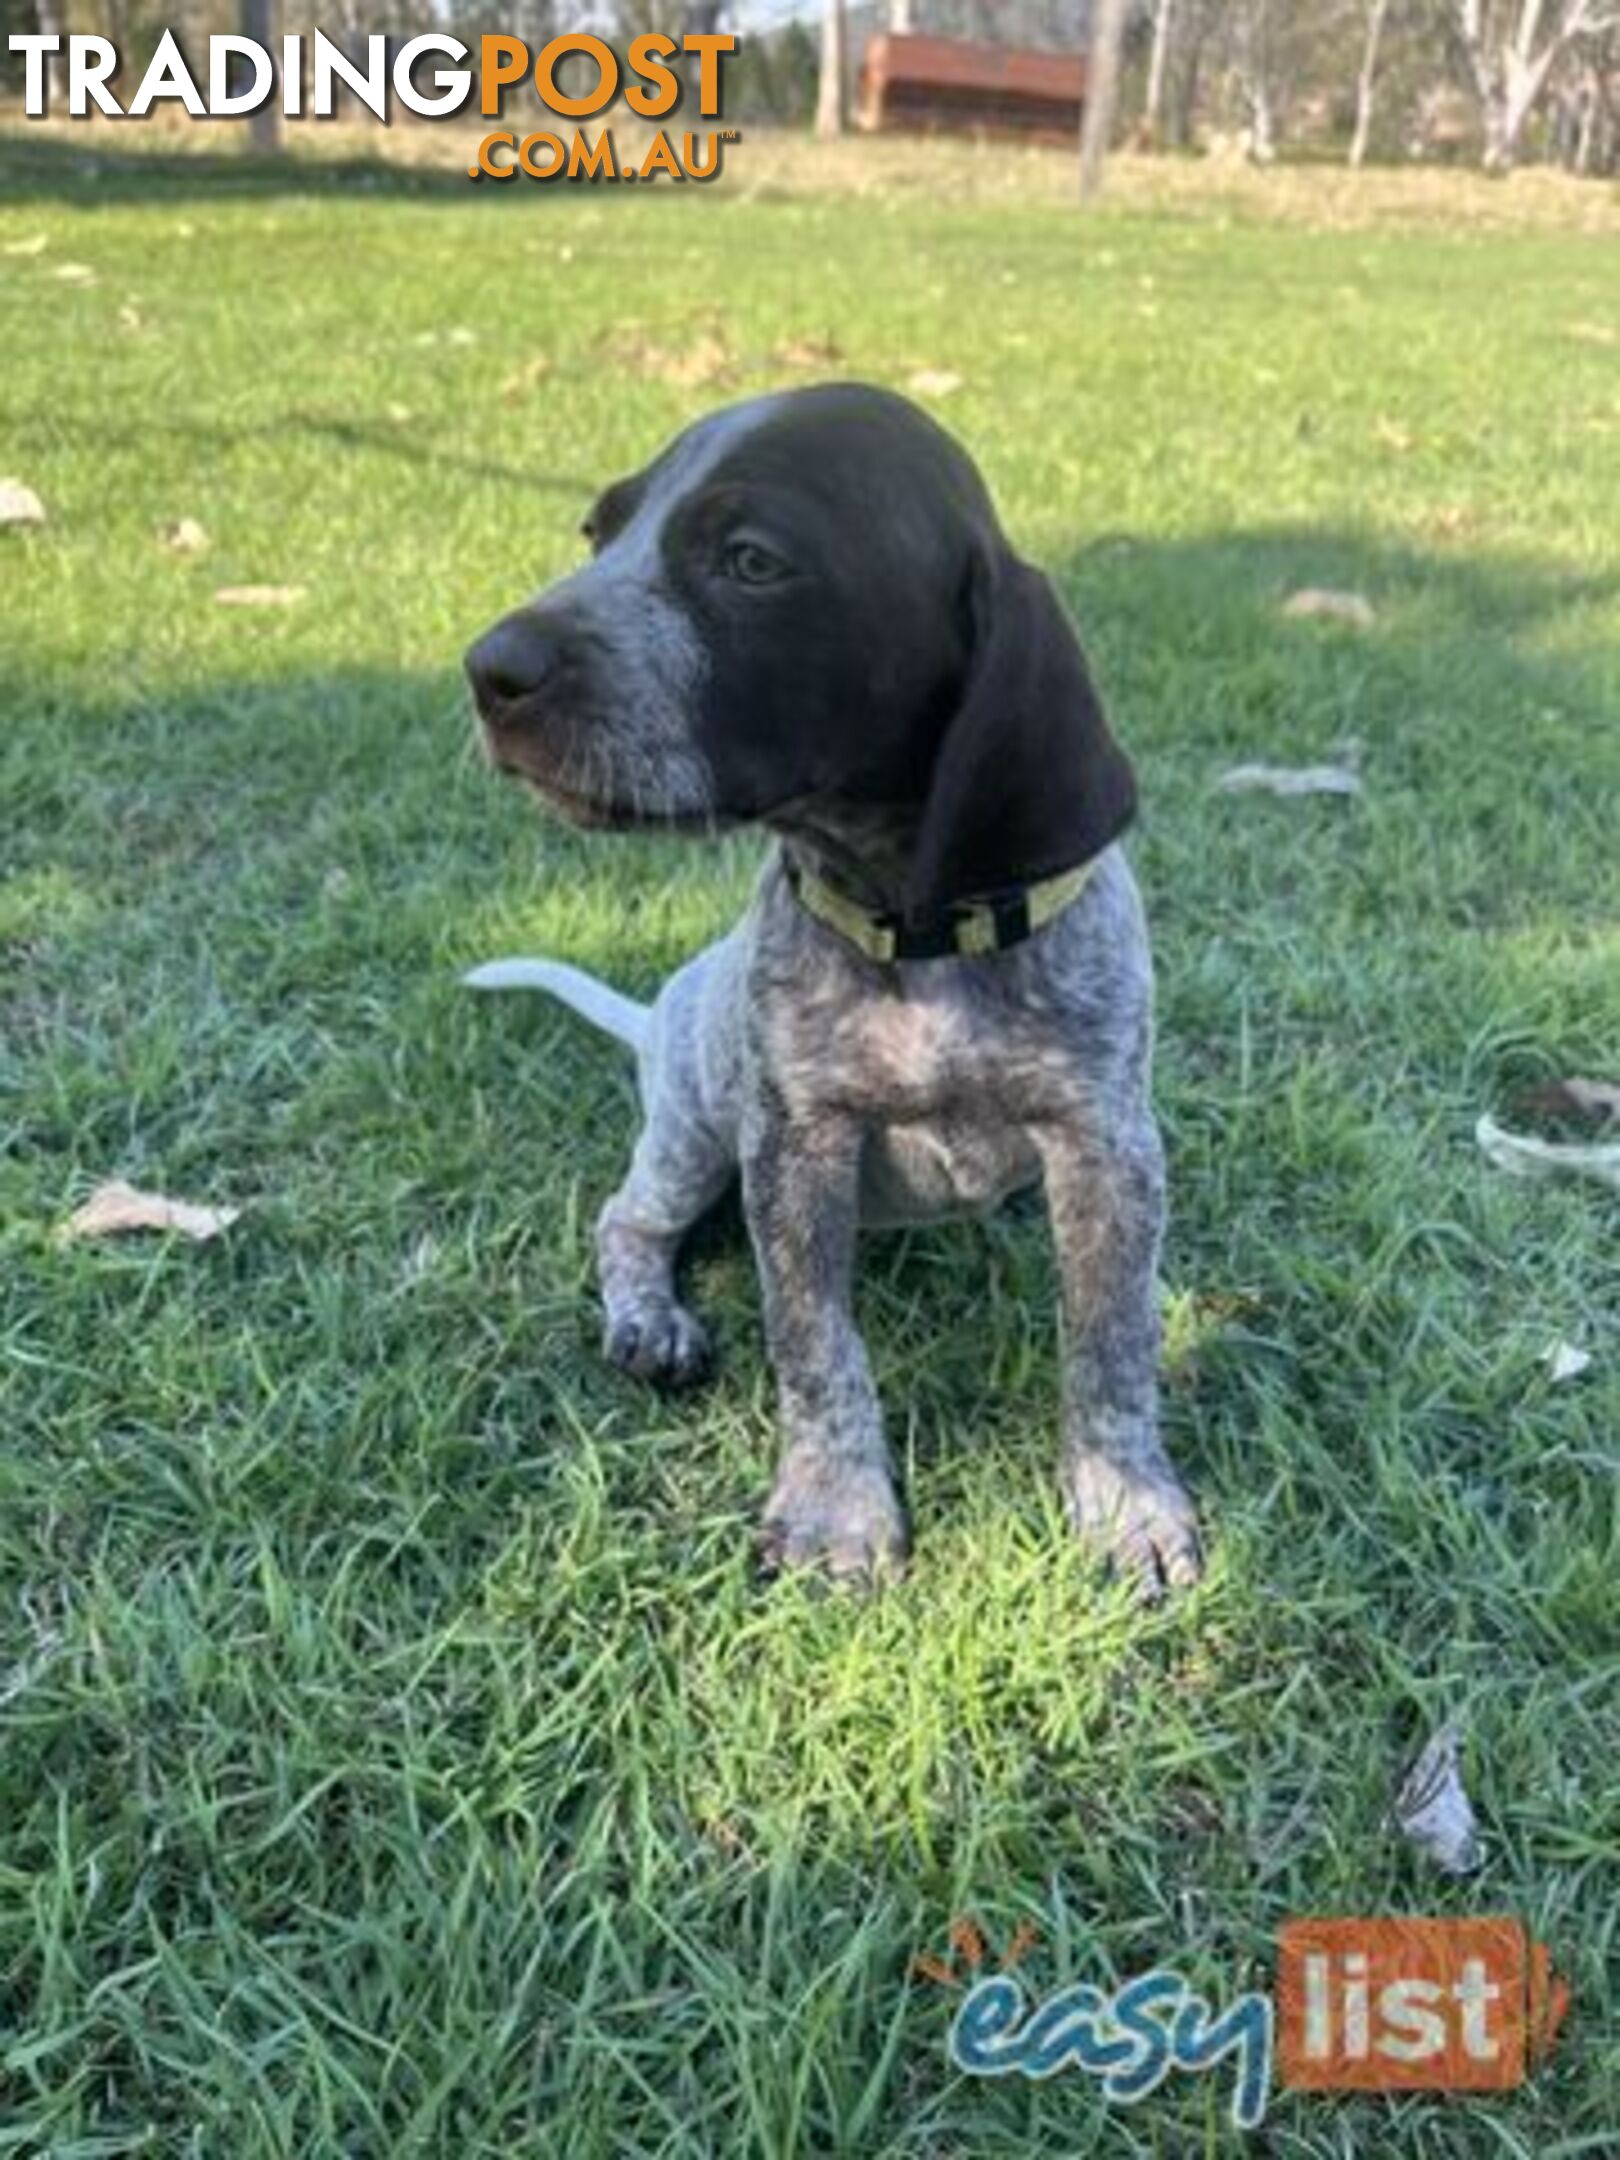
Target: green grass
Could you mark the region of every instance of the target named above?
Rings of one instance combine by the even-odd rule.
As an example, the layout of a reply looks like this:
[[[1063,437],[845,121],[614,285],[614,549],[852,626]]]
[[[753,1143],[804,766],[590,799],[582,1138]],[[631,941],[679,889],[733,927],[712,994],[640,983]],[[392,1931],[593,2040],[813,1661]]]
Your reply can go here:
[[[0,2152],[61,2155],[1186,2155],[1228,2149],[1226,2072],[1110,2114],[1085,2081],[973,2086],[947,2067],[948,1993],[907,1973],[965,1910],[1001,1941],[1030,1919],[1038,1986],[1179,1963],[1223,1997],[1267,1975],[1278,1922],[1312,1912],[1518,1912],[1553,1944],[1577,2001],[1561,2051],[1524,2092],[1496,2101],[1278,2099],[1252,2148],[1279,2155],[1571,2155],[1614,2150],[1617,1633],[1615,1207],[1600,1187],[1519,1185],[1482,1165],[1471,1126],[1528,1080],[1620,1060],[1620,399],[1612,238],[1558,232],[1343,230],[1183,212],[881,198],[333,186],[229,192],[201,166],[154,183],[0,146],[0,245],[44,233],[43,255],[0,254],[0,463],[46,499],[46,528],[0,533],[0,1325]],[[1163,1015],[1158,1089],[1173,1161],[1171,1438],[1212,1531],[1208,1584],[1167,1612],[1137,1613],[1067,1550],[1050,1495],[1056,1396],[1050,1269],[1035,1216],[870,1245],[859,1300],[919,1530],[911,1579],[866,1605],[754,1581],[749,1536],[774,1446],[751,1267],[735,1234],[706,1238],[694,1273],[727,1359],[704,1398],[666,1404],[599,1366],[587,1230],[632,1136],[632,1088],[610,1049],[542,1004],[471,1002],[457,968],[515,945],[565,954],[644,989],[733,915],[756,850],[592,841],[543,826],[474,756],[455,661],[472,632],[569,561],[589,492],[718,397],[794,378],[773,352],[811,337],[878,380],[949,367],[963,384],[939,409],[979,455],[1020,544],[1061,579],[1145,785],[1135,853],[1156,929]],[[1490,1847],[1483,1878],[1437,1881],[1382,1828],[1392,1778],[1419,1737],[1455,1714]],[[218,1243],[56,1244],[52,1227],[108,1175],[246,1209]],[[1283,803],[1211,793],[1234,759],[1317,760],[1348,735],[1362,744],[1363,801]],[[1369,633],[1279,616],[1301,583],[1354,586],[1379,610]],[[1558,1335],[1596,1352],[1585,1378],[1551,1390],[1537,1356]],[[216,586],[302,584],[295,609],[229,611]],[[153,529],[188,515],[213,537],[201,558],[166,552]]]

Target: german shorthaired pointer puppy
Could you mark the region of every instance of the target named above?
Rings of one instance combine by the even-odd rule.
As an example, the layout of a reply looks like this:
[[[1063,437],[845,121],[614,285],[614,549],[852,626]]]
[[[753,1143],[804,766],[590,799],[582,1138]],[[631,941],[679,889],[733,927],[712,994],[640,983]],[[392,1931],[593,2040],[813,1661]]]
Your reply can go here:
[[[902,1566],[908,1532],[850,1291],[856,1223],[899,1224],[982,1208],[1043,1180],[1059,1258],[1064,1354],[1062,1488],[1072,1523],[1152,1593],[1197,1579],[1201,1563],[1194,1513],[1158,1437],[1155,1267],[1164,1206],[1163,1160],[1149,1101],[1152,972],[1138,892],[1116,840],[1135,809],[1133,773],[1107,727],[1074,633],[1049,583],[1009,547],[977,470],[962,449],[908,402],[875,388],[839,384],[762,397],[704,419],[600,498],[584,526],[595,558],[488,631],[466,661],[490,755],[578,826],[615,830],[765,824],[777,838],[739,926],[676,973],[648,1009],[553,961],[500,961],[467,977],[477,988],[541,987],[634,1047],[646,1116],[627,1179],[602,1211],[597,1236],[609,1358],[645,1380],[686,1383],[706,1364],[704,1330],[678,1298],[675,1260],[684,1235],[739,1173],[780,1396],[783,1454],[764,1520],[766,1560],[870,1582]]]

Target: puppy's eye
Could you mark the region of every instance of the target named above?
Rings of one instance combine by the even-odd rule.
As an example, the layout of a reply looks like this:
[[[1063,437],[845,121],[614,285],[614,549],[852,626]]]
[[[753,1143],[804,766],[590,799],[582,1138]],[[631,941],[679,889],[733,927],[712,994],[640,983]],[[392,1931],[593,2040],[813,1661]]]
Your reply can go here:
[[[788,574],[790,566],[770,549],[751,539],[739,538],[731,541],[724,550],[723,562],[726,574],[736,582],[750,586],[762,586],[776,582]]]

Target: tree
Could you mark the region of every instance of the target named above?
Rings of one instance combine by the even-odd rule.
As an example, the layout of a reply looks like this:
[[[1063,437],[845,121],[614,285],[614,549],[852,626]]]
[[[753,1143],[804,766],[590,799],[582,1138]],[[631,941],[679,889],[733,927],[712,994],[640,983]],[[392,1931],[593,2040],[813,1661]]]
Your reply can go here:
[[[1250,156],[1258,163],[1272,163],[1277,150],[1272,75],[1270,0],[1238,0],[1234,30],[1234,63],[1246,110]]]
[[[41,35],[61,37],[61,49],[45,58],[45,91],[47,112],[57,117],[63,116],[67,109],[67,41],[62,0],[35,0],[38,31]]]
[[[1525,125],[1539,101],[1553,67],[1577,42],[1612,29],[1620,19],[1620,12],[1599,13],[1600,0],[1553,0],[1550,22],[1547,0],[1451,0],[1451,26],[1463,57],[1471,89],[1479,104],[1484,130],[1484,163],[1487,170],[1507,171],[1517,158]]]
[[[274,55],[276,51],[278,0],[239,0],[239,25],[241,34]],[[253,151],[263,155],[275,154],[281,147],[282,139],[280,97],[273,91],[249,116],[249,134]]]
[[[1104,165],[1112,129],[1127,0],[1096,0],[1092,10],[1092,37],[1086,73],[1080,142],[1080,193],[1083,201],[1096,197],[1102,186]]]
[[[1348,155],[1350,166],[1359,168],[1365,161],[1372,125],[1379,51],[1390,0],[1369,0],[1363,56],[1357,83],[1355,124]]]
[[[1153,34],[1143,112],[1143,135],[1148,144],[1156,146],[1161,133],[1166,73],[1170,50],[1174,0],[1156,0],[1153,25]]]
[[[815,126],[817,137],[831,139],[844,135],[848,124],[847,34],[845,0],[823,0],[821,58]]]

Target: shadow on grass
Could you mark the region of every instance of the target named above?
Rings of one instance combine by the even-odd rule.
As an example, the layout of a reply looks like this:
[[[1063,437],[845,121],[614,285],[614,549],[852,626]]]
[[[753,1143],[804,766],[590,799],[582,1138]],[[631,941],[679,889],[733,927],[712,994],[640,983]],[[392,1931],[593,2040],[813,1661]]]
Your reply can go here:
[[[13,426],[39,427],[47,420],[52,432],[123,449],[137,449],[158,439],[192,445],[201,453],[229,451],[248,444],[277,442],[298,435],[342,453],[375,453],[406,465],[566,498],[584,511],[602,481],[585,474],[539,471],[446,448],[432,440],[432,416],[398,422],[294,409],[257,423],[228,425],[182,418],[151,418],[121,426],[96,413],[80,414],[58,404],[32,410],[0,404],[0,418]]]
[[[469,202],[498,196],[501,190],[474,187],[461,167],[423,166],[365,155],[320,157],[296,151],[273,157],[252,154],[245,141],[239,153],[108,148],[106,128],[82,132],[78,141],[21,125],[0,127],[0,205],[55,200],[75,207],[197,199],[268,198],[302,194]]]

